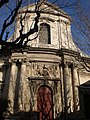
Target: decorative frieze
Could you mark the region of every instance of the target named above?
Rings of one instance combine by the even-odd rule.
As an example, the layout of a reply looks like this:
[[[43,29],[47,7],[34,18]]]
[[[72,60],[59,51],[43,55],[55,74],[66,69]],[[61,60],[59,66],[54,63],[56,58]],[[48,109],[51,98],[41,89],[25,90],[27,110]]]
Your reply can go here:
[[[47,77],[52,79],[59,78],[60,78],[60,74],[59,65],[57,64],[50,64],[44,63],[46,64],[37,62],[31,62],[31,77],[42,77],[47,78]]]

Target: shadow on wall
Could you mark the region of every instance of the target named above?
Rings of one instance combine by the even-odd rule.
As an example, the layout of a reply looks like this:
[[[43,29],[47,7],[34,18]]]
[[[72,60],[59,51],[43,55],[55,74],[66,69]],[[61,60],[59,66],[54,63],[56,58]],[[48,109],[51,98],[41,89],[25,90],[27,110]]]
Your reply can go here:
[[[0,99],[0,120],[4,120],[4,115],[5,117],[4,113],[7,113],[5,112],[9,110],[7,110],[9,101],[6,99]]]
[[[82,111],[76,111],[78,112],[73,112],[69,113],[65,114],[67,113],[62,113],[59,115],[58,116],[55,120],[86,120],[84,116],[81,112]]]
[[[0,120],[39,120],[39,112],[34,111],[24,112],[25,111],[18,112],[12,115],[11,116],[8,110],[8,106],[10,101],[9,101],[6,99],[0,99]],[[5,117],[9,114],[10,116],[9,117]]]
[[[39,120],[39,113],[35,111],[24,112],[22,111],[20,112],[19,112],[9,117],[4,119],[5,120]]]
[[[1,115],[1,111],[0,112],[0,120],[40,120],[39,116],[39,112],[33,111],[26,112],[22,111],[14,114],[15,115],[11,115],[11,116],[7,118],[3,118]],[[78,112],[66,114],[65,113],[61,114],[61,113],[58,115],[56,119],[53,120],[86,120],[82,113],[79,111]],[[6,107],[1,110],[7,110],[6,109],[7,105],[7,104],[6,100],[4,104],[1,104],[5,106],[6,106]],[[46,120],[48,119],[44,119],[42,120]]]

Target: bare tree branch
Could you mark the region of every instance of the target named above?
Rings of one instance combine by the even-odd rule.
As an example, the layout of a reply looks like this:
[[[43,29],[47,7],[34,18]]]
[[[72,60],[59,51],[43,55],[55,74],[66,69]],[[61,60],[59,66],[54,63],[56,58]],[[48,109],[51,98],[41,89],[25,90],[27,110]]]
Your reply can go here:
[[[17,14],[20,7],[21,6],[22,0],[19,1],[18,5],[16,6],[16,8],[11,12],[11,14],[8,16],[8,18],[4,21],[3,28],[2,28],[2,32],[1,31],[0,40],[2,42],[3,35],[7,27],[9,27],[14,22],[15,19]],[[9,19],[11,20],[8,22]],[[10,18],[11,18],[11,19]]]
[[[9,0],[1,0],[0,3],[0,8],[5,4],[9,2]]]
[[[39,8],[42,3],[37,3],[35,10],[36,15],[37,15],[34,20],[35,20],[34,26],[31,30],[31,27],[30,29],[27,33],[23,33],[23,29],[24,27],[22,23],[22,22],[25,18],[26,15],[28,11],[25,11],[25,13],[24,17],[20,19],[21,30],[20,28],[19,33],[20,33],[19,37],[18,37],[12,42],[8,42],[7,40],[9,32],[6,33],[5,41],[4,39],[3,41],[3,36],[5,31],[14,21],[17,15],[22,2],[22,0],[20,0],[18,3],[18,5],[16,7],[11,13],[8,17],[4,22],[0,37],[0,44],[4,47],[12,49],[10,48],[14,49],[12,48],[17,48],[21,46],[21,47],[26,45],[26,41],[24,45],[23,43],[24,39],[27,38],[27,43],[28,41],[28,37],[32,34],[36,32],[38,32],[38,25],[40,14]],[[9,18],[10,20],[8,23]]]

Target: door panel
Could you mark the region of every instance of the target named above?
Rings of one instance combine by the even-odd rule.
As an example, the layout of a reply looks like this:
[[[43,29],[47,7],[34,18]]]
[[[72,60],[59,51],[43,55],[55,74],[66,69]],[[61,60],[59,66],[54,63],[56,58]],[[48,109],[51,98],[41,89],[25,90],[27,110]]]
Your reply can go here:
[[[50,88],[46,86],[41,86],[38,90],[37,104],[38,110],[40,114],[40,120],[52,120],[53,118],[53,103],[52,96],[52,92]]]

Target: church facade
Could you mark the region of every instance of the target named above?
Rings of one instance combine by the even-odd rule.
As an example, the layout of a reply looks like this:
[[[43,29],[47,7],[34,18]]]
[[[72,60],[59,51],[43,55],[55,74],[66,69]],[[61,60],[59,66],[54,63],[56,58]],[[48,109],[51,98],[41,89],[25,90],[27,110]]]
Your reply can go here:
[[[12,51],[11,55],[10,53],[0,54],[0,99],[7,100],[8,102],[6,112],[2,113],[7,117],[16,114],[20,113],[21,118],[24,113],[28,113],[29,119],[30,119],[32,115],[32,120],[51,120],[60,118],[63,114],[66,120],[68,116],[67,114],[79,111],[81,108],[83,113],[85,113],[84,106],[84,101],[83,101],[85,93],[89,93],[84,90],[83,84],[90,80],[90,73],[83,67],[84,61],[83,63],[82,57],[89,66],[90,64],[90,57],[83,55],[79,48],[74,44],[73,39],[71,33],[71,18],[64,12],[57,7],[45,1],[41,6],[41,12],[39,21],[38,25],[39,29],[38,33],[35,33],[29,37],[30,41],[27,45],[22,51],[18,50]],[[35,5],[33,4],[25,7],[20,10],[22,14],[17,16],[16,29],[15,27],[14,37],[16,38],[20,35],[19,31],[21,27],[20,22],[20,17],[25,15],[25,10],[31,10],[31,13],[27,13],[22,23],[24,26],[24,34],[29,30],[29,26],[33,27],[34,22],[33,21],[35,17]],[[80,98],[82,98],[81,100],[80,102]],[[79,93],[80,90],[80,95]]]

